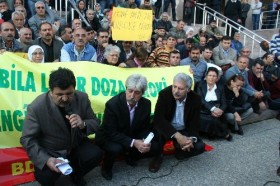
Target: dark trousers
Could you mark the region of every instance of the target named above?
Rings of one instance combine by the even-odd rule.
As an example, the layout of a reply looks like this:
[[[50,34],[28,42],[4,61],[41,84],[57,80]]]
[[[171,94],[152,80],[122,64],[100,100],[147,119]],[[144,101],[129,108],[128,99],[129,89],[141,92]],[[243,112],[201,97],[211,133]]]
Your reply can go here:
[[[140,158],[149,157],[155,157],[160,156],[162,151],[159,144],[160,143],[154,140],[151,143],[151,147],[149,152],[144,154],[139,152],[135,147],[130,148],[126,148],[122,145],[120,143],[109,141],[105,142],[104,146],[103,144],[103,148],[105,151],[105,156],[103,162],[103,167],[106,171],[110,171],[112,168],[116,158],[120,155],[123,154],[128,158],[135,161],[139,160]]]
[[[207,134],[211,137],[214,136],[220,137],[224,137],[229,134],[227,130],[226,120],[225,120],[224,116],[222,116],[218,118],[214,117],[210,114],[206,113],[201,113],[200,116],[200,123],[201,121],[200,127],[200,131]]]
[[[227,32],[226,32],[228,36],[230,36],[233,40],[233,37],[235,33],[236,32],[238,31],[236,29],[232,27],[231,30],[231,34],[229,34],[230,30],[229,28],[231,27],[227,26]],[[233,26],[237,27],[238,29],[238,25],[236,24],[237,22],[237,20],[235,20],[229,19],[228,22],[230,24]]]
[[[267,28],[270,29],[275,28],[275,24],[277,16],[277,11],[276,13],[274,12],[267,15],[267,21],[266,25],[267,23]]]
[[[275,110],[280,110],[280,98],[276,99],[273,99],[275,100],[269,99],[268,100],[268,104],[270,109]]]
[[[245,26],[247,17],[241,17],[242,26],[246,27]]]
[[[157,0],[157,1],[154,6],[155,8],[155,16],[158,20],[160,16],[160,10],[162,6],[162,0]]]
[[[176,20],[176,13],[175,9],[176,5],[176,0],[164,0],[164,12],[168,12],[167,11],[170,3],[171,5],[172,11],[172,15],[173,21]]]
[[[204,152],[205,150],[205,144],[199,137],[198,140],[196,143],[193,143],[194,147],[195,148],[190,149],[190,151],[183,151],[175,138],[172,139],[175,148],[176,150],[176,154],[180,154],[180,156],[182,156],[186,158],[192,157],[200,154]],[[179,132],[183,135],[190,137],[188,134],[189,133],[185,130],[181,130],[177,132]],[[166,141],[170,139],[163,139],[162,144],[162,148]]]
[[[102,159],[103,153],[101,149],[99,147],[92,143],[87,139],[86,139],[80,143],[79,146],[72,150],[70,154],[66,157],[70,161],[69,165],[73,168],[73,172],[69,175],[72,177],[82,177],[91,170],[95,167],[99,165],[99,164]],[[36,179],[41,185],[46,186],[53,186],[61,174],[62,173],[57,173],[51,170],[45,165],[43,169],[42,170],[38,169],[40,168],[34,167],[35,171],[34,174]]]
[[[188,25],[190,26],[192,22],[193,24],[194,16],[194,7],[185,7],[184,12],[185,10],[184,15],[184,20],[187,24]]]

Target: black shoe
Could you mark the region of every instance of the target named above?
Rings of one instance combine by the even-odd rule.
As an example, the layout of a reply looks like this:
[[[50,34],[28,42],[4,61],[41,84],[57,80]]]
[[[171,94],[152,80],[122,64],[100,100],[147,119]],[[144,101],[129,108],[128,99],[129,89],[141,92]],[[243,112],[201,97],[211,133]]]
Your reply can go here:
[[[75,176],[70,177],[72,178],[72,183],[73,181],[74,185],[79,186],[85,186],[86,184],[86,182],[83,177]]]
[[[237,134],[241,135],[245,135],[244,134],[242,127],[239,125],[238,127],[240,128],[237,130]]]
[[[259,115],[262,113],[259,109],[258,110],[254,110],[254,114],[255,113]]]
[[[128,157],[126,159],[126,163],[131,166],[134,167],[136,167],[138,165],[135,159],[134,161],[132,158]]]
[[[176,151],[175,156],[175,157],[177,160],[181,160],[185,159],[184,153],[183,152],[179,152],[177,153]]]
[[[225,139],[228,141],[232,141],[233,139],[232,135],[228,134],[225,136]]]
[[[102,177],[106,179],[107,180],[112,180],[112,170],[107,171],[103,168],[101,168],[101,173]]]
[[[279,166],[276,173],[277,173],[278,176],[280,176],[280,166]]]
[[[217,137],[213,135],[209,135],[211,136],[208,136],[208,140],[211,141],[215,140],[216,138]]]
[[[243,135],[244,134],[243,130],[240,125],[238,127],[240,128],[237,130],[231,129],[231,132],[235,134]]]
[[[160,168],[161,164],[163,160],[162,156],[154,158],[153,159],[150,163],[149,166],[149,171],[154,173],[158,171]]]

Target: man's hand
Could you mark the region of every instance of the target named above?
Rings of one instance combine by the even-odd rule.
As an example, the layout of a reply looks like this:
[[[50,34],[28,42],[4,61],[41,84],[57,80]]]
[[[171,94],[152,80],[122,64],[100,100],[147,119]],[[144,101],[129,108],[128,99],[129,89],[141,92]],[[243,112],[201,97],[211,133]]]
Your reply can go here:
[[[189,68],[189,72],[190,74],[194,74],[194,72],[192,68]]]
[[[66,117],[69,121],[71,126],[71,128],[77,128],[77,127],[81,129],[85,128],[84,127],[84,124],[82,119],[81,119],[79,115],[75,114],[71,114],[70,116],[66,115]]]
[[[56,24],[57,28],[59,28],[61,24],[59,21],[55,21],[54,24],[55,26]]]
[[[237,87],[233,87],[233,91],[235,95],[235,97],[239,97],[239,91]]]
[[[6,52],[6,49],[0,49],[0,54],[4,54],[2,53]]]
[[[215,108],[213,112],[212,113],[211,112],[212,116],[216,117],[220,117],[223,113],[223,112],[224,111],[219,108]]]
[[[180,146],[183,151],[190,151],[191,147],[192,149],[193,147],[192,139],[187,137],[188,136],[185,136],[178,132],[176,132],[174,136]]]
[[[102,43],[102,47],[105,48],[108,46],[108,43]]]
[[[216,34],[213,36],[217,38],[218,39],[220,39],[224,36]]]
[[[234,66],[236,64],[235,61],[231,61],[231,66]]]
[[[259,99],[263,97],[263,92],[261,91],[255,91],[254,96],[255,98]]]
[[[177,39],[177,43],[180,43],[184,41],[184,39]]]
[[[272,74],[271,76],[271,80],[274,81],[278,80],[278,77]]]
[[[57,163],[63,163],[64,161],[59,159],[53,158],[55,157],[50,157],[47,162],[46,164],[50,170],[54,171],[58,173],[62,172],[55,166]]]
[[[264,76],[262,72],[258,73],[256,75],[257,79],[258,78],[262,81],[266,80],[264,78]]]
[[[137,150],[141,153],[146,153],[150,151],[151,143],[147,144],[144,143],[143,140],[135,140],[133,144],[133,146],[137,149],[139,149]]]
[[[121,63],[117,66],[124,68],[128,67],[127,66],[124,62]]]
[[[241,122],[241,118],[239,114],[236,112],[234,113],[235,119],[236,122]]]

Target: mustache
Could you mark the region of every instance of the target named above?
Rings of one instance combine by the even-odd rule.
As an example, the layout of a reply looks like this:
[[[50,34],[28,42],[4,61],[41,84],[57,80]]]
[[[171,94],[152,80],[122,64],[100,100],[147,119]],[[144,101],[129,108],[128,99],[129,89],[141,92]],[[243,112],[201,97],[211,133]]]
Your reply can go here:
[[[137,102],[134,98],[131,98],[126,101],[133,104],[134,104],[138,103]]]
[[[7,37],[13,37],[13,35],[12,34],[8,34]]]

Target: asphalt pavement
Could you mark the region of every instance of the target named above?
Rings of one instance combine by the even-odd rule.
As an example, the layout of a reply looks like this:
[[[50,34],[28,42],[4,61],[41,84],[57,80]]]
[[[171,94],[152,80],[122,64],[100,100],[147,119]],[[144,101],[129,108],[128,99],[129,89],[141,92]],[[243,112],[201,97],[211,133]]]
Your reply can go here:
[[[206,143],[214,147],[212,151],[206,152],[198,156],[187,159],[179,162],[173,155],[165,155],[161,169],[156,173],[151,173],[147,170],[150,159],[143,159],[139,161],[137,167],[131,167],[123,161],[116,162],[113,168],[113,179],[110,181],[105,180],[101,175],[100,167],[95,168],[84,177],[88,186],[160,186],[265,186],[280,186],[280,177],[276,175],[276,170],[280,164],[279,150],[280,132],[280,122],[275,118],[243,126],[244,136],[233,134],[233,141],[229,142],[225,140],[219,140],[211,141],[204,139]],[[56,184],[60,186],[65,185],[72,185],[68,177],[62,177]],[[24,186],[35,186],[40,185],[36,182],[21,185]]]

